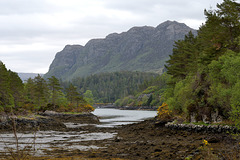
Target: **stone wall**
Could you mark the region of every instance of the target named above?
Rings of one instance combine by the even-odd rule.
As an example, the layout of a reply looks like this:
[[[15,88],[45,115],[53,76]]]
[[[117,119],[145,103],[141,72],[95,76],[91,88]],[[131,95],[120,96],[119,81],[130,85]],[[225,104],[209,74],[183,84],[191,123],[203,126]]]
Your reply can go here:
[[[165,127],[173,129],[182,130],[184,130],[196,132],[203,132],[220,133],[228,133],[226,132],[233,133],[240,133],[240,129],[239,131],[237,128],[231,126],[225,125],[207,125],[209,126],[203,125],[186,124],[176,124],[168,122],[168,123],[165,124]]]

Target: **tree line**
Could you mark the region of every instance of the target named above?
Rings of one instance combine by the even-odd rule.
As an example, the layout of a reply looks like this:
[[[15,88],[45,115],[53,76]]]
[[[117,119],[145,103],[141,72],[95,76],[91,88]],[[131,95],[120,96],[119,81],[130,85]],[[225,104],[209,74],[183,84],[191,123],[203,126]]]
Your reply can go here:
[[[239,122],[240,108],[240,73],[239,75],[240,64],[240,4],[232,0],[224,0],[222,4],[217,4],[217,10],[205,10],[206,22],[199,29],[198,34],[195,38],[191,32],[187,35],[186,35],[184,40],[177,41],[166,67],[171,78],[168,83],[168,87],[163,96],[164,101],[166,102],[173,111],[181,114],[184,113],[189,116],[190,114],[194,113],[196,120],[203,120],[203,116],[211,117],[212,112],[217,112],[226,119],[231,119]]]
[[[24,111],[22,112],[29,111],[43,111],[48,109],[52,110],[61,111],[74,111],[78,112],[87,111],[92,111],[93,107],[89,103],[91,100],[91,96],[90,99],[86,97],[87,100],[84,99],[83,95],[81,95],[77,92],[77,88],[71,84],[68,86],[64,92],[59,80],[53,76],[46,80],[39,75],[34,78],[29,78],[26,82],[22,82],[17,73],[10,71],[12,70],[7,70],[6,66],[0,60],[0,111],[10,112],[13,111],[19,112]]]
[[[77,87],[78,91],[78,92],[82,94],[88,90],[92,91],[93,96],[96,103],[111,103],[115,102],[118,98],[124,97],[130,94],[133,94],[139,90],[139,85],[141,85],[144,81],[149,80],[157,76],[159,74],[151,73],[137,72],[127,71],[120,71],[122,72],[105,73],[101,73],[89,76],[84,78],[80,77],[73,79],[71,82],[63,82],[63,86],[69,86],[70,83]]]
[[[158,106],[162,104],[163,102],[163,100],[161,98],[162,95],[166,89],[167,85],[167,82],[170,76],[168,74],[164,73],[162,75],[158,75],[155,77],[150,78],[152,79],[145,80],[142,84],[138,85],[138,90],[134,94],[126,96],[116,100],[115,103],[116,106],[132,106],[136,107],[147,106]]]

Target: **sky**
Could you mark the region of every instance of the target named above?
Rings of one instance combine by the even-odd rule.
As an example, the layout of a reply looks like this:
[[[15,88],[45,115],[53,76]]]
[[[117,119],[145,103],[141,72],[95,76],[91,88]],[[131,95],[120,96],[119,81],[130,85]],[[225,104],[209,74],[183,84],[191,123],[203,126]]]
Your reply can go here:
[[[119,33],[124,32],[135,26],[151,26],[155,27],[167,20],[182,22],[192,28],[197,29],[205,22],[204,9],[215,9],[217,3],[222,3],[224,0],[0,0],[0,60],[5,64],[7,68],[15,72],[34,73],[46,73],[57,52],[61,51],[65,45],[79,44],[84,45],[91,39],[100,38],[104,38],[111,33]]]

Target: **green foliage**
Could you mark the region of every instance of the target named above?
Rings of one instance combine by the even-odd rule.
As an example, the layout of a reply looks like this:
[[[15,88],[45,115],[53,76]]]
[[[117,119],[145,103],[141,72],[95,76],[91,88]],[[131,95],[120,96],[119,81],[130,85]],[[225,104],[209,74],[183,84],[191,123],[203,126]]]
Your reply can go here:
[[[9,70],[9,72],[6,68],[4,64],[0,61],[0,107],[1,108],[0,110],[4,110],[8,108],[14,107],[16,102],[17,103],[18,103],[20,99],[19,94],[19,92],[21,92],[21,90],[18,92],[18,90],[15,94],[14,91],[16,91],[14,87],[18,88],[16,85],[18,85],[19,81],[19,79],[15,79],[18,77],[14,76],[17,74]],[[15,95],[15,98],[19,98],[19,99],[15,101],[14,97]],[[19,88],[20,90],[21,88],[21,86],[20,85]]]
[[[93,105],[94,103],[94,98],[91,90],[87,90],[83,95],[84,98],[88,104]]]
[[[77,92],[77,87],[75,87],[71,82],[69,86],[66,90],[67,90],[67,97],[71,104],[74,103],[75,100],[79,98],[78,97],[81,95]]]
[[[51,78],[48,78],[48,85],[51,92],[51,102],[54,106],[55,105],[57,100],[60,95],[58,94],[61,94],[60,91],[62,88],[60,87],[60,83],[58,79],[56,77],[52,76]]]
[[[148,81],[146,80],[141,84],[139,86],[138,92],[135,93],[135,96],[127,96],[121,99],[118,99],[115,103],[116,106],[157,106],[162,104],[162,102],[161,97],[165,90],[167,86],[167,81],[169,81],[170,77],[165,72],[164,74],[156,76],[157,77],[152,78],[149,80]]]
[[[54,77],[48,78],[48,82],[39,75],[33,79],[29,78],[24,85],[17,73],[11,71],[6,69],[5,65],[0,61],[0,112],[4,111],[6,112],[10,112],[14,111],[16,114],[23,112],[23,113],[32,112],[38,110],[44,111],[44,110],[67,111],[86,112],[94,110],[93,107],[89,105],[77,91],[75,87],[71,85],[69,86],[72,90],[71,95],[73,97],[73,101],[70,104],[62,90],[62,88],[58,79]]]
[[[141,93],[145,94],[149,94],[154,92],[158,90],[158,86],[151,86],[147,88]]]
[[[139,88],[138,86],[144,82],[145,81],[157,76],[158,75],[153,73],[131,72],[127,71],[123,71],[121,72],[107,73],[103,73],[90,76],[85,78],[81,78],[81,77],[73,79],[72,84],[77,87],[77,90],[82,94],[88,90],[92,91],[93,96],[96,102],[101,103],[105,103],[114,102],[118,99],[135,93]],[[64,85],[68,85],[67,83]]]
[[[189,34],[185,36],[185,38],[184,40],[180,40],[175,43],[175,48],[173,49],[173,53],[174,54],[170,55],[170,60],[167,61],[168,65],[166,66],[168,74],[173,75],[174,78],[179,79],[184,79],[190,71],[194,71],[196,68],[196,63],[192,63],[190,62],[196,61],[198,50],[196,42],[196,38],[194,36],[190,31]]]
[[[236,121],[236,124],[240,126],[239,116],[240,114],[239,103],[240,96],[239,91],[240,83],[240,54],[239,56],[240,48],[239,42],[240,36],[240,17],[239,12],[240,8],[240,4],[232,0],[224,0],[223,4],[218,4],[216,10],[205,10],[206,19],[206,23],[200,27],[197,37],[193,37],[191,33],[186,36],[184,40],[176,42],[176,44],[172,55],[167,63],[168,74],[172,75],[172,79],[168,83],[168,87],[163,95],[163,99],[167,102],[171,110],[187,114],[196,113],[200,121],[203,116],[211,117],[211,113],[217,111],[225,118],[231,117],[232,120]]]
[[[37,107],[46,106],[48,102],[49,94],[47,84],[47,82],[39,75],[35,77],[33,81],[34,81],[34,87],[33,85],[34,89],[33,87],[34,93],[34,101],[36,105],[37,103]]]

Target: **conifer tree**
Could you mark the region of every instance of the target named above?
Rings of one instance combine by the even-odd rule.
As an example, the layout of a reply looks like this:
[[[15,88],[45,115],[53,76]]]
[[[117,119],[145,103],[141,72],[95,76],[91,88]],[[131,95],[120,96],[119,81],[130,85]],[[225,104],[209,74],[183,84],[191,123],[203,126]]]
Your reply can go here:
[[[4,64],[0,60],[0,110],[3,110],[7,108],[5,107],[10,107],[14,106],[14,99],[11,93],[10,84],[9,72],[7,70]]]
[[[9,70],[8,73],[9,71],[9,75],[10,87],[11,93],[14,99],[14,103],[16,107],[21,107],[23,104],[24,99],[23,95],[24,89],[24,85],[22,81],[18,75],[18,74]]]
[[[55,107],[57,99],[59,95],[59,91],[63,88],[60,87],[60,83],[58,79],[56,77],[52,76],[51,78],[48,78],[48,85],[51,92],[51,97],[52,95],[51,100],[51,102]]]
[[[36,105],[37,103],[37,107],[46,106],[47,102],[48,102],[49,94],[47,84],[45,80],[39,75],[35,77],[34,80],[34,92],[35,96],[34,94]]]
[[[76,99],[79,95],[78,91],[77,93],[77,89],[71,82],[69,86],[66,90],[67,92],[67,97],[71,104],[73,104]]]

